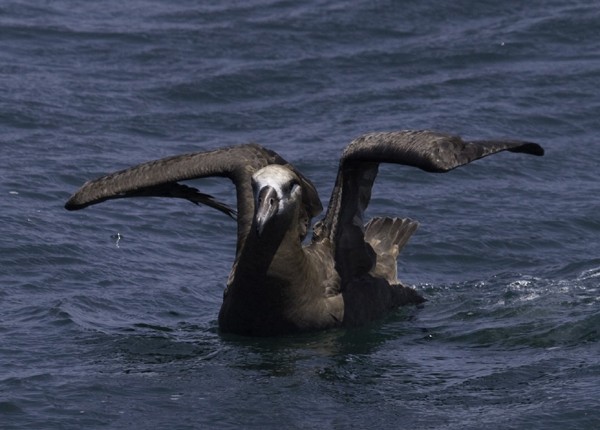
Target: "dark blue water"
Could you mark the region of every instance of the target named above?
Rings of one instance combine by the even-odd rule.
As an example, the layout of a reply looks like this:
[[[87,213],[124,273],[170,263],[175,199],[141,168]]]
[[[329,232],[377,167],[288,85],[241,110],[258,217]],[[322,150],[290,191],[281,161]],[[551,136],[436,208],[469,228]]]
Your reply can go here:
[[[600,9],[594,1],[406,1],[210,2],[155,0],[90,2],[70,0],[47,2],[27,0],[0,3],[0,429],[296,428],[529,429],[597,428],[600,420]],[[110,202],[71,214],[62,208],[69,195],[87,179],[136,163],[173,154],[254,141],[278,151],[314,181],[326,204],[341,149],[353,138],[365,132],[408,128],[448,131],[470,138],[511,137],[541,142],[548,152],[543,158],[504,153],[438,176],[398,166],[384,166],[377,182],[369,214],[407,216],[421,221],[421,227],[401,256],[399,275],[429,299],[423,309],[403,309],[369,327],[274,339],[249,339],[219,335],[216,319],[235,248],[235,224],[219,212],[185,203],[153,199]],[[234,203],[232,184],[217,179],[195,182],[203,190]]]

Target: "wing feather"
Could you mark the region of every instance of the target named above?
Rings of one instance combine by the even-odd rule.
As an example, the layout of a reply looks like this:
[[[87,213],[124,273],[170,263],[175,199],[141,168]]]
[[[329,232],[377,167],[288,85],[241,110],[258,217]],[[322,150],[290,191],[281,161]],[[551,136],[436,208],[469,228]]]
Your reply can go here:
[[[255,143],[228,147],[206,152],[198,152],[174,156],[144,163],[87,182],[66,202],[65,209],[76,210],[111,199],[146,196],[183,198],[198,204],[208,205],[231,216],[235,213],[233,209],[196,189],[177,183],[181,181],[212,176],[229,178],[235,185],[237,198],[238,248],[242,245],[247,233],[251,226],[254,207],[251,183],[252,173],[269,164],[279,164],[289,166],[300,177],[305,192],[304,199],[307,213],[315,217],[322,209],[317,192],[312,183],[278,154]]]
[[[502,151],[520,152],[540,156],[544,154],[543,148],[535,143],[516,140],[487,140],[465,141],[458,136],[423,130],[425,131],[404,131],[366,134],[352,141],[343,152],[340,162],[336,181],[325,217],[319,231],[321,236],[328,236],[334,244],[336,251],[336,263],[342,275],[351,277],[370,270],[374,261],[374,251],[364,242],[363,215],[370,200],[372,186],[376,177],[380,163],[391,163],[412,166],[430,172],[446,172],[483,157]]]

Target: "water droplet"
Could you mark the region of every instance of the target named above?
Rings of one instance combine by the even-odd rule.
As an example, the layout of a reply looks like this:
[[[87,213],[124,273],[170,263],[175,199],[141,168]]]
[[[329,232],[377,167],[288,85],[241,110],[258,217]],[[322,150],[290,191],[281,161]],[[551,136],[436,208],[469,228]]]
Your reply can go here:
[[[119,248],[119,244],[120,240],[124,237],[118,232],[116,234],[112,235],[111,234],[111,238],[115,240],[115,245],[118,249]]]

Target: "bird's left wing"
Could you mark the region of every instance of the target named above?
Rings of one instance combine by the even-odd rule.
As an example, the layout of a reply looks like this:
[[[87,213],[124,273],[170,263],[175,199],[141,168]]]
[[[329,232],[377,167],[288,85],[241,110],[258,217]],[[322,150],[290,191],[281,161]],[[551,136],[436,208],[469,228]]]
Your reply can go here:
[[[364,135],[351,142],[344,151],[340,160],[338,173],[325,218],[320,226],[319,235],[329,237],[335,247],[336,263],[342,275],[354,276],[361,272],[368,271],[371,265],[373,251],[364,243],[363,214],[369,203],[372,187],[378,171],[379,163],[401,164],[416,167],[429,172],[445,172],[486,156],[502,151],[518,152],[542,156],[544,152],[542,147],[535,143],[513,140],[487,140],[465,141],[458,136],[428,131],[399,131],[397,132],[373,133]]]

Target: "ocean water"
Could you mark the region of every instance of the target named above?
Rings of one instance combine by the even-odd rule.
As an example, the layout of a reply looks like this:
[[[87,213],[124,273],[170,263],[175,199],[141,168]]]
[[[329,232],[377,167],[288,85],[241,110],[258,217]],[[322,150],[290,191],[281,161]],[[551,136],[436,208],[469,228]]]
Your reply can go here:
[[[426,429],[596,429],[600,423],[600,9],[594,1],[318,1],[251,0],[242,2],[147,0],[89,2],[73,0],[0,2],[0,429],[393,428]],[[412,217],[422,223],[399,260],[399,276],[429,299],[422,309],[404,308],[367,327],[269,339],[253,339],[219,334],[216,319],[235,248],[235,223],[218,212],[181,201],[138,199],[108,202],[73,214],[62,209],[66,200],[85,180],[144,161],[180,153],[254,141],[277,151],[314,181],[326,205],[342,148],[362,132],[428,128],[474,138],[509,137],[539,142],[547,149],[544,158],[502,153],[446,174],[430,174],[406,167],[382,166],[368,214]],[[192,184],[234,204],[233,188],[229,182],[213,178]]]

